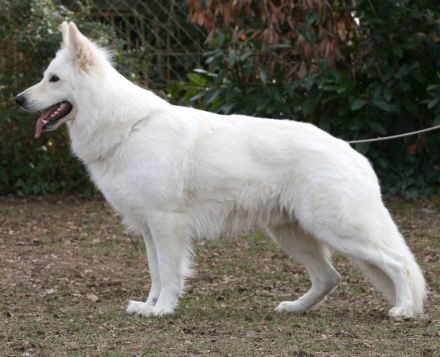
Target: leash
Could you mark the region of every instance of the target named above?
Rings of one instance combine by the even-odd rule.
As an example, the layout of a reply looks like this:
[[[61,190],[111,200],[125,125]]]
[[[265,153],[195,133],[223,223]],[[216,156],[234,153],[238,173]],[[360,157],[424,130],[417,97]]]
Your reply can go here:
[[[396,135],[381,137],[374,138],[370,139],[366,139],[358,140],[347,141],[347,143],[352,144],[365,143],[383,141],[390,140],[403,137],[409,136],[426,132],[433,131],[439,129],[440,129],[440,125],[437,125],[432,127],[415,131],[410,132]]]

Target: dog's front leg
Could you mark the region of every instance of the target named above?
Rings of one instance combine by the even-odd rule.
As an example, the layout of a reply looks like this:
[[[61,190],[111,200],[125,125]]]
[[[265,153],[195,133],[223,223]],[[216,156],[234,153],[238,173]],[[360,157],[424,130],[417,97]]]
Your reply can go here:
[[[155,297],[156,290],[158,285],[153,285],[148,299],[146,303],[130,301],[127,310],[128,313],[134,313],[146,316],[155,316],[167,314],[174,312],[183,289],[183,283],[187,269],[188,259],[191,250],[190,239],[179,215],[171,214],[161,214],[149,221],[152,241],[156,255],[159,279],[159,288],[160,292],[154,305],[150,303]],[[151,248],[148,254],[149,260],[152,253]]]
[[[127,313],[131,314],[138,313],[143,305],[154,306],[156,303],[160,294],[160,287],[161,289],[160,278],[158,260],[156,248],[151,234],[149,229],[145,228],[142,234],[145,243],[148,262],[149,270],[151,281],[151,285],[148,297],[145,303],[141,301],[130,300],[127,309]]]
[[[159,268],[157,253],[153,238],[152,237],[149,231],[144,235],[145,246],[146,245],[148,263],[151,280],[151,285],[149,294],[146,303],[147,305],[154,306],[159,298],[161,286]]]

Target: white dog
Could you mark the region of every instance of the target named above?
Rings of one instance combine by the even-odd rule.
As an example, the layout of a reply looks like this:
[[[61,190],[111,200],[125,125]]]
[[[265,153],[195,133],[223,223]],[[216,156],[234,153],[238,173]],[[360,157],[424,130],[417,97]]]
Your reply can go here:
[[[108,60],[107,53],[81,34],[74,23],[62,23],[63,44],[45,72],[42,81],[19,94],[15,100],[27,111],[43,111],[36,125],[35,137],[67,123],[73,151],[88,169],[94,182],[129,227],[144,237],[152,283],[147,302],[129,301],[127,312],[146,316],[168,314],[175,310],[184,287],[184,280],[191,272],[192,239],[212,239],[225,234],[240,235],[255,227],[260,228],[287,253],[305,266],[312,282],[310,290],[297,300],[281,302],[276,310],[280,312],[304,313],[318,303],[337,286],[340,276],[330,262],[330,248],[353,258],[374,284],[393,305],[388,315],[395,318],[413,318],[422,315],[426,291],[424,278],[420,269],[383,203],[377,178],[369,162],[346,143],[309,124],[297,122],[256,118],[238,115],[225,116],[169,104],[152,93],[133,84],[117,72]]]

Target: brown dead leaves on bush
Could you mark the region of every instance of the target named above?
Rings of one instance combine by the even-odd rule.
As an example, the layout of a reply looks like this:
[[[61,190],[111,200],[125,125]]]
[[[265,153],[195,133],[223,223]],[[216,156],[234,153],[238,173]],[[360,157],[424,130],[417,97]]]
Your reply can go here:
[[[331,6],[329,1],[309,0],[281,0],[277,1],[269,0],[254,1],[250,0],[228,1],[212,0],[207,2],[202,0],[189,0],[190,9],[189,20],[194,23],[208,30],[208,42],[213,36],[216,29],[220,28],[224,31],[231,31],[233,35],[243,40],[243,30],[253,29],[249,37],[257,40],[264,47],[278,46],[284,63],[288,64],[287,79],[304,78],[308,73],[317,73],[319,61],[326,60],[334,67],[338,61],[348,62],[350,54],[345,49],[355,34],[356,28],[351,1],[341,1],[340,6],[336,8]],[[249,26],[250,19],[259,26]]]

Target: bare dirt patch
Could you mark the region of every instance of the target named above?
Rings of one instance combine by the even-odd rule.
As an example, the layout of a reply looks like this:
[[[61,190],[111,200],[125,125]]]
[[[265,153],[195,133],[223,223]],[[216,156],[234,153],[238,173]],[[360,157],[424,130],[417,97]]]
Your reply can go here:
[[[197,276],[189,282],[189,288],[174,317],[146,318],[127,316],[124,311],[128,298],[145,299],[149,283],[147,265],[142,241],[127,234],[106,203],[102,200],[82,201],[69,196],[25,199],[0,198],[0,356],[28,355],[185,356],[201,355],[218,356],[437,356],[440,350],[440,202],[438,198],[423,202],[409,203],[394,201],[390,205],[396,220],[423,268],[430,288],[427,306],[427,317],[420,321],[393,322],[386,317],[388,306],[346,259],[335,256],[336,265],[343,277],[341,285],[319,308],[303,316],[288,316],[276,314],[273,310],[279,301],[296,297],[307,290],[309,283],[302,267],[294,263],[276,247],[257,233],[241,239],[197,243],[195,265]]]

